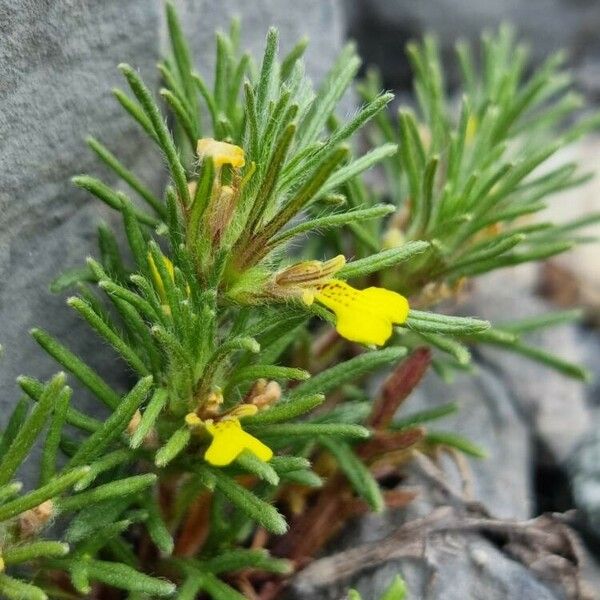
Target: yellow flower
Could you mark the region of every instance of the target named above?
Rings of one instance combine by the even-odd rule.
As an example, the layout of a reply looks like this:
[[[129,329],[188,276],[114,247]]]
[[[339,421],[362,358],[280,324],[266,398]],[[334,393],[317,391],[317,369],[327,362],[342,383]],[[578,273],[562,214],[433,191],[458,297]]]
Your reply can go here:
[[[363,290],[356,290],[342,280],[332,279],[325,284],[321,286],[315,296],[316,300],[334,312],[336,316],[336,329],[340,335],[351,341],[369,345],[383,345],[390,337],[392,333],[392,324],[403,324],[408,317],[409,307],[407,299],[398,293],[374,286]]]
[[[152,278],[161,301],[162,301],[163,305],[167,305],[168,301],[164,284],[155,263],[151,253],[147,254]],[[172,262],[167,257],[163,257],[163,263],[171,279],[174,280],[174,267]]]
[[[202,160],[207,157],[212,157],[216,169],[220,169],[223,165],[228,164],[235,168],[242,168],[245,164],[244,150],[238,146],[224,142],[218,141],[212,138],[201,138],[197,144],[197,154],[199,159]]]
[[[244,450],[248,450],[261,460],[267,462],[272,458],[273,454],[272,450],[258,439],[243,430],[238,417],[227,417],[215,423],[211,420],[207,420],[204,425],[209,434],[214,437],[203,458],[209,463],[215,466],[226,466],[233,462]]]
[[[345,265],[346,260],[343,255],[339,255],[325,262],[315,260],[303,261],[290,266],[276,274],[270,291],[276,296],[285,298],[290,297],[300,297],[308,305],[312,304],[315,294],[320,286],[330,281],[332,276]]]
[[[477,132],[478,126],[479,125],[478,118],[474,115],[470,115],[467,121],[465,136],[465,140],[467,144],[471,143],[474,139]]]

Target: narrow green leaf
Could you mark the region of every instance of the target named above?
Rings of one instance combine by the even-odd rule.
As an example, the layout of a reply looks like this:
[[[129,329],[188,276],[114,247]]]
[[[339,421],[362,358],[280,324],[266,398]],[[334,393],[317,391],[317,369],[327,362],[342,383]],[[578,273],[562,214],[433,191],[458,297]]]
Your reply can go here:
[[[283,516],[272,506],[259,498],[252,492],[239,484],[223,472],[217,469],[210,469],[210,472],[216,480],[216,487],[228,500],[248,516],[256,521],[269,531],[278,535],[285,533],[287,529],[287,524]]]
[[[69,545],[64,543],[53,541],[37,541],[7,548],[3,552],[2,557],[6,565],[13,565],[41,558],[61,557],[66,555],[69,551]]]
[[[326,438],[320,438],[319,443],[329,450],[336,460],[341,470],[346,476],[357,494],[364,499],[375,512],[381,512],[385,505],[384,500],[377,482],[363,462],[355,455],[350,446],[343,442]]]
[[[284,231],[273,238],[272,245],[279,244],[298,235],[309,231],[314,232],[320,231],[353,223],[357,221],[362,221],[379,218],[387,215],[395,211],[396,207],[390,204],[383,204],[369,208],[352,210],[338,214],[334,214],[307,220],[299,224]]]
[[[261,549],[252,550],[240,548],[227,551],[207,560],[202,561],[202,569],[217,574],[233,572],[245,569],[252,569],[281,574],[287,574],[291,572],[292,568],[291,563],[287,560],[271,557],[267,550]]]
[[[132,90],[150,121],[156,133],[161,148],[169,165],[170,169],[179,197],[185,206],[190,206],[190,201],[185,171],[180,159],[177,149],[169,132],[158,107],[154,101],[150,92],[134,69],[130,66],[126,64],[120,64],[119,68],[126,78]]]
[[[291,401],[303,396],[315,394],[325,394],[340,387],[344,384],[396,362],[406,354],[406,348],[392,347],[364,353],[347,361],[342,362],[314,376],[307,381],[300,384],[291,390],[288,397]]]
[[[71,179],[72,183],[77,186],[88,191],[114,209],[120,212],[121,208],[121,201],[116,192],[98,179],[85,175],[76,176]],[[134,209],[134,213],[137,219],[142,223],[156,228],[159,222],[156,218],[143,212],[138,209]]]
[[[394,430],[404,429],[428,423],[433,420],[436,420],[455,413],[459,410],[458,404],[454,402],[435,407],[431,409],[427,409],[422,411],[416,412],[401,419],[392,422],[390,426]]]
[[[164,219],[166,211],[164,206],[158,198],[129,170],[102,144],[93,137],[88,137],[86,141],[89,147],[114,171],[134,190]]]
[[[344,266],[336,275],[342,278],[349,279],[360,277],[395,266],[402,262],[409,260],[426,251],[431,245],[425,241],[410,241],[400,247],[385,250],[371,256],[351,262]]]
[[[72,487],[75,483],[89,472],[89,466],[74,469],[56,477],[47,484],[21,497],[15,499],[0,506],[0,522],[4,521],[24,512],[29,509],[37,506],[46,500],[53,499],[66,490]]]
[[[74,487],[75,492],[81,491],[90,486],[100,474],[114,468],[127,462],[131,462],[136,459],[136,455],[124,448],[105,454],[90,464],[90,469],[89,473],[77,482]]]
[[[88,575],[91,580],[99,581],[116,588],[121,589],[140,592],[160,597],[164,597],[172,595],[176,590],[175,584],[163,579],[152,577],[140,572],[125,564],[93,559],[88,559],[86,567]]]
[[[54,406],[65,385],[65,373],[58,373],[45,388],[42,396],[20,428],[6,452],[2,457],[0,464],[0,485],[8,484],[29,453],[34,443],[43,429]]]
[[[489,322],[468,317],[457,317],[446,315],[424,312],[411,309],[406,324],[409,328],[421,333],[433,333],[453,335],[468,335],[487,330],[490,326]]]
[[[156,453],[154,463],[159,467],[164,467],[185,449],[191,438],[191,433],[187,425],[176,430],[167,441]]]
[[[153,383],[153,376],[147,376],[137,382],[130,392],[122,399],[113,412],[105,421],[102,427],[85,440],[81,445],[69,463],[72,467],[88,463],[105,452],[112,442],[122,434],[136,411],[145,399]]]
[[[174,548],[174,542],[161,513],[161,510],[155,498],[147,496],[144,505],[148,512],[148,518],[144,523],[152,540],[156,545],[159,550],[167,555],[171,555]]]
[[[255,475],[261,479],[274,486],[278,485],[279,481],[279,478],[276,472],[268,463],[263,461],[249,451],[245,450],[236,458],[236,464],[244,470]]]
[[[278,380],[297,380],[302,381],[307,379],[311,376],[306,370],[288,367],[284,367],[275,365],[258,364],[240,368],[235,371],[228,380],[228,386],[230,387],[246,381],[254,381],[260,378]]]
[[[40,486],[48,483],[55,474],[62,430],[65,423],[72,392],[70,388],[64,387],[58,395],[54,404],[50,424],[43,448],[40,464]]]
[[[0,573],[0,592],[3,597],[9,600],[48,600],[48,597],[42,589],[34,585],[12,578],[4,573]]]
[[[84,431],[93,432],[97,430],[101,425],[101,421],[82,413],[71,407],[67,407],[66,418],[66,422]],[[39,402],[44,391],[44,384],[33,378],[24,376],[18,376],[17,382],[24,392],[34,401]]]
[[[313,395],[300,396],[290,400],[283,399],[276,405],[261,411],[255,415],[244,418],[244,423],[250,425],[264,425],[288,421],[310,411],[324,402],[325,398],[324,394],[311,394]]]
[[[31,330],[31,334],[44,350],[66,369],[70,372],[86,387],[103,402],[110,408],[114,408],[120,403],[120,397],[97,373],[74,354],[44,331],[40,329],[35,328]]]
[[[105,321],[101,315],[97,314],[89,304],[83,300],[77,297],[70,297],[66,302],[79,313],[97,333],[103,337],[137,372],[141,376],[148,375],[149,372],[143,361],[129,345],[122,335],[116,331]]]
[[[275,425],[267,425],[247,426],[247,430],[261,438],[277,438],[278,440],[288,438],[311,438],[317,436],[333,436],[342,438],[357,439],[364,439],[370,437],[370,431],[366,428],[359,425],[338,423],[280,423]]]
[[[425,439],[429,444],[436,445],[447,446],[458,450],[473,457],[482,459],[487,457],[487,452],[483,449],[472,442],[461,436],[450,432],[432,431],[428,431]]]
[[[20,430],[27,416],[29,407],[29,403],[26,397],[22,397],[18,401],[13,410],[0,440],[0,456],[4,456],[16,436]],[[44,390],[43,384],[40,384],[39,396],[35,399],[39,401]],[[20,383],[20,379],[16,380]]]
[[[116,498],[134,494],[154,484],[158,477],[152,473],[147,474],[138,475],[110,482],[66,498],[61,498],[57,503],[58,508],[61,513],[77,511],[87,506],[112,498]],[[6,507],[0,507],[0,512]],[[89,469],[90,468],[86,468],[86,473]]]
[[[154,393],[142,415],[140,422],[137,428],[131,437],[130,444],[130,448],[138,448],[150,432],[166,403],[168,395],[167,391],[162,388],[158,388]]]
[[[112,93],[121,105],[142,127],[149,136],[158,144],[158,138],[151,122],[142,109],[140,105],[127,96],[123,91],[118,88],[113,88]]]

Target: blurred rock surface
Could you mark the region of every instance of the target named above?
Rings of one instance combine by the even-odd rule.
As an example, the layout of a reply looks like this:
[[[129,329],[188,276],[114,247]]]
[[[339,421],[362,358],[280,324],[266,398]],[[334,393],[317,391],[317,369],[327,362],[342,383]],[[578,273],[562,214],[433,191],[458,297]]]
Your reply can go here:
[[[533,61],[538,62],[545,60],[548,54],[563,48],[567,51],[578,86],[592,98],[600,99],[600,40],[598,33],[600,26],[600,4],[594,0],[418,0],[346,0],[349,34],[357,39],[361,52],[366,60],[379,66],[388,85],[394,88],[405,86],[410,77],[403,47],[408,40],[430,31],[438,35],[443,53],[448,56],[452,53],[455,42],[461,37],[476,43],[483,29],[492,30],[504,22],[514,23],[520,36],[530,44]],[[449,70],[449,80],[454,83],[458,75],[454,68]]]

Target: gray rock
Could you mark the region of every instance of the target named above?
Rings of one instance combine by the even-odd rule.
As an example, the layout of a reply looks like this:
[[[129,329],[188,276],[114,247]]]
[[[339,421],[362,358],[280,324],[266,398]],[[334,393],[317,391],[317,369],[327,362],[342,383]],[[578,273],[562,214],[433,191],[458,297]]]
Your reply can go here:
[[[573,454],[568,464],[574,498],[575,502],[591,532],[600,540],[600,430],[590,432]]]
[[[0,423],[4,424],[17,393],[14,378],[22,372],[44,378],[59,369],[28,336],[28,329],[39,324],[86,357],[104,375],[119,386],[125,375],[119,361],[99,342],[64,304],[64,298],[49,294],[49,282],[63,270],[84,264],[85,256],[96,252],[95,226],[101,219],[117,223],[112,211],[71,185],[70,176],[88,171],[112,181],[83,143],[85,134],[96,135],[121,156],[127,166],[139,168],[151,186],[156,189],[162,178],[161,160],[111,95],[111,87],[123,84],[116,65],[123,60],[135,64],[154,88],[157,84],[154,65],[158,57],[156,35],[161,19],[158,5],[144,1],[92,3],[72,0],[68,2],[0,2],[0,116],[2,168],[0,175],[0,339],[6,353],[0,364],[3,395]]]
[[[0,380],[3,392],[0,402],[0,425],[4,424],[18,393],[14,378],[22,372],[45,378],[58,369],[26,334],[32,326],[43,326],[85,357],[102,375],[122,389],[127,376],[120,363],[64,305],[64,298],[49,294],[48,285],[62,270],[81,265],[87,255],[96,253],[95,225],[102,219],[117,225],[119,221],[114,213],[70,184],[70,176],[85,172],[100,176],[109,184],[115,180],[85,147],[84,135],[96,135],[152,188],[160,192],[165,175],[160,156],[110,94],[112,86],[126,87],[116,67],[119,62],[128,62],[140,71],[149,87],[157,89],[158,81],[155,66],[167,42],[162,0],[105,1],[71,0],[63,2],[15,0],[0,0],[0,153],[3,159],[0,174],[0,340],[6,351],[0,366]],[[307,32],[313,42],[307,53],[307,71],[317,82],[336,56],[343,40],[338,0],[312,1],[293,5],[270,0],[247,4],[235,2],[179,1],[183,24],[189,35],[198,68],[207,73],[214,61],[214,29],[227,27],[233,13],[242,16],[244,43],[260,53],[268,26],[275,25],[281,29],[283,50],[288,49]]]
[[[570,379],[547,367],[505,350],[482,345],[477,348],[481,359],[496,372],[506,387],[518,413],[531,428],[534,436],[540,441],[550,463],[562,464],[592,424],[592,414],[586,398],[585,386],[581,382]],[[539,315],[554,309],[535,294],[538,266],[532,264],[494,272],[479,279],[463,310],[468,313],[490,320],[493,324]],[[585,364],[585,357],[575,326],[565,325],[541,331],[526,338],[527,342],[576,363]]]
[[[472,512],[446,506],[437,509],[424,518],[410,520],[400,527],[390,527],[384,539],[363,543],[358,534],[351,548],[315,561],[292,580],[286,600],[305,600],[316,598],[327,600],[342,600],[351,586],[366,598],[378,598],[396,574],[400,573],[407,583],[410,598],[414,600],[503,600],[510,597],[525,600],[590,600],[597,597],[582,579],[579,569],[581,558],[577,541],[562,523],[550,516],[524,522],[495,520]],[[486,532],[495,534],[493,545],[485,536]]]
[[[348,26],[351,35],[357,38],[363,55],[370,61],[379,65],[389,85],[399,87],[408,80],[409,71],[403,50],[407,41],[432,30],[439,38],[443,53],[449,55],[459,37],[476,43],[483,29],[494,30],[503,22],[514,23],[521,37],[530,44],[532,57],[535,62],[542,62],[551,53],[560,49],[567,49],[578,85],[597,98],[600,88],[596,75],[600,52],[597,33],[600,22],[600,6],[593,0],[507,0],[500,2],[493,0],[423,0],[416,2],[409,0],[346,0],[349,18]],[[457,71],[449,70],[449,78],[451,82],[457,79]]]

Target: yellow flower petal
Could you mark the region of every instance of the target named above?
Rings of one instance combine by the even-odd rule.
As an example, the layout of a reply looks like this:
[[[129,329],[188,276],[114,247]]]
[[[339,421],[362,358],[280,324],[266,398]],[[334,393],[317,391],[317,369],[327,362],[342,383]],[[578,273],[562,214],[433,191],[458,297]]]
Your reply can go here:
[[[164,305],[167,303],[167,299],[164,284],[155,263],[151,253],[147,254],[152,278],[160,298]],[[171,279],[174,280],[174,267],[172,262],[167,257],[163,256],[163,263]]]
[[[371,345],[383,345],[388,340],[392,333],[392,325],[404,323],[408,315],[409,307],[407,299],[398,293],[378,287],[371,287],[364,290],[356,290],[343,281],[333,279],[321,288],[314,298],[333,311],[336,316],[336,329],[340,335],[351,341]]]
[[[259,440],[243,430],[239,421],[237,418],[230,418],[214,423],[208,420],[205,424],[206,429],[213,439],[204,456],[206,461],[215,466],[227,466],[237,458],[245,449],[255,454],[260,459],[266,462],[272,458],[273,454],[272,450]]]
[[[238,146],[210,138],[204,138],[197,141],[197,154],[200,160],[210,156],[213,160],[215,167],[219,168],[225,164],[229,164],[236,168],[242,168],[245,164],[244,150]]]

